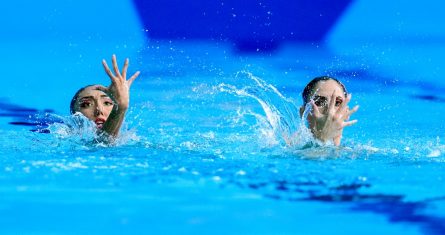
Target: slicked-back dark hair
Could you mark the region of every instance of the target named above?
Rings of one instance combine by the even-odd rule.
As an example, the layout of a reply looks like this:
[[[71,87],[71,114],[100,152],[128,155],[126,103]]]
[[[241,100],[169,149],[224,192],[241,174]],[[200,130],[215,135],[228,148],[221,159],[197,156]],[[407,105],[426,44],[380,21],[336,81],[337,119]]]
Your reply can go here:
[[[321,77],[316,77],[307,84],[303,91],[302,96],[303,102],[305,106],[310,101],[313,91],[315,87],[319,82],[324,81],[332,80],[338,83],[342,88],[345,95],[346,96],[347,95],[347,91],[345,87],[340,81],[335,78],[327,76],[319,76]]]

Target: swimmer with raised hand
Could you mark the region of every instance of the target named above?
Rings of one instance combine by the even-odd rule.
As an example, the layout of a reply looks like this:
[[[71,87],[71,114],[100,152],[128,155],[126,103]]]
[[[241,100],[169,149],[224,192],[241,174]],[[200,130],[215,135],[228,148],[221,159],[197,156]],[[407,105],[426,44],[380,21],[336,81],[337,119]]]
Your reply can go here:
[[[112,62],[114,73],[109,68],[105,60],[102,61],[103,66],[105,71],[110,78],[111,84],[107,87],[100,85],[89,85],[78,90],[71,101],[70,110],[72,114],[79,112],[96,124],[97,128],[114,138],[118,136],[121,127],[126,113],[129,107],[129,103],[130,95],[129,90],[134,80],[139,76],[140,72],[138,71],[127,80],[126,78],[129,61],[128,57],[125,61],[122,71],[120,73],[115,54],[112,57]]]
[[[353,120],[349,121],[351,115],[358,110],[359,106],[349,109],[348,104],[351,99],[351,94],[348,94],[344,85],[336,79],[326,76],[314,78],[305,88],[302,95],[304,104],[300,109],[300,114],[302,116],[307,106],[311,108],[310,112],[307,116],[307,120],[311,131],[315,138],[323,142],[333,142],[336,146],[340,145],[344,127],[354,125],[358,120]]]

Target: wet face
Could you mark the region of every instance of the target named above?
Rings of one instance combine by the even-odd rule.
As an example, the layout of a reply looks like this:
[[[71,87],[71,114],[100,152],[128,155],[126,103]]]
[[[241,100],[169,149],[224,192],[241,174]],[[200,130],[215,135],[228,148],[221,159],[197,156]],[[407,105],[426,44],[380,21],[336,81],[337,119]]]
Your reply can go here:
[[[344,102],[346,97],[345,96],[342,86],[335,81],[333,80],[328,80],[326,81],[321,81],[317,83],[313,90],[312,97],[316,106],[318,107],[321,113],[326,114],[327,114],[329,103],[330,105],[332,94],[334,93],[336,101],[335,102],[335,110],[337,110],[340,105]]]
[[[337,110],[342,103],[345,102],[346,97],[342,86],[333,80],[327,80],[325,81],[319,81],[314,87],[311,93],[311,97],[318,108],[321,114],[326,115],[328,114],[329,106],[331,100],[333,92],[336,100],[334,109]],[[317,119],[312,115],[308,115],[307,118],[309,126],[313,133],[316,129],[317,125]],[[303,113],[304,107],[301,108],[301,114]]]
[[[102,128],[103,125],[108,118],[113,108],[114,103],[110,97],[104,92],[97,89],[98,86],[89,86],[82,91],[78,94],[74,108],[74,111],[82,113],[84,116],[96,123],[98,128]]]

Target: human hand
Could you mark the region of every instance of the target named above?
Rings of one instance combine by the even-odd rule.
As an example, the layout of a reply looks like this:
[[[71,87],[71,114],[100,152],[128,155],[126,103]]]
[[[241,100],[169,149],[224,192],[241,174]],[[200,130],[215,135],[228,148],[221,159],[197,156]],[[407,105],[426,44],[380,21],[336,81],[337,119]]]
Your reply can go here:
[[[113,66],[114,74],[113,73],[108,66],[105,59],[102,62],[105,71],[108,75],[110,77],[111,83],[108,88],[109,93],[117,104],[117,108],[121,110],[126,110],[129,105],[129,96],[130,98],[129,90],[134,80],[139,76],[140,72],[138,71],[129,78],[128,80],[126,79],[129,62],[128,58],[125,60],[123,68],[121,73],[117,64],[116,56],[114,54],[112,57],[112,62]]]
[[[319,108],[312,99],[311,101],[312,111],[309,115],[314,121],[311,125],[313,125],[312,129],[314,134],[316,138],[324,142],[329,141],[334,141],[334,144],[338,146],[340,143],[342,136],[343,128],[354,124],[358,121],[356,120],[349,121],[350,116],[358,110],[359,106],[355,106],[353,109],[349,109],[348,104],[351,99],[351,94],[347,95],[345,100],[336,108],[336,103],[335,90],[331,96],[330,102],[327,108],[327,112],[321,112]]]

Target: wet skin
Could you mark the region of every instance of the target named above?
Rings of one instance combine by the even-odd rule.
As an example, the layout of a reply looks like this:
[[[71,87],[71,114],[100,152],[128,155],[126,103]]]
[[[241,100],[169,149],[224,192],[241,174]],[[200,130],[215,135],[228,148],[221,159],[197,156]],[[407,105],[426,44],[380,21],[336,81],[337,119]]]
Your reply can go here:
[[[313,133],[314,137],[323,142],[328,142],[332,141],[336,146],[340,145],[343,131],[345,127],[355,124],[357,120],[349,121],[350,116],[357,111],[359,107],[357,105],[352,109],[349,108],[348,104],[351,99],[351,94],[345,95],[342,86],[333,80],[328,80],[326,81],[321,81],[316,84],[312,92],[311,97],[310,105],[312,109],[307,118],[311,132]],[[300,107],[300,114],[303,114],[305,107]]]
[[[94,85],[88,87],[78,94],[74,108],[74,112],[80,112],[89,119],[96,123],[97,127],[107,133],[112,137],[117,137],[123,122],[127,110],[129,106],[130,96],[129,90],[134,80],[139,76],[140,72],[138,71],[131,76],[128,80],[126,79],[129,60],[125,60],[122,71],[120,71],[117,62],[116,56],[114,54],[112,57],[113,72],[108,66],[105,60],[102,61],[103,66],[105,71],[111,80],[111,84],[107,87],[100,85]]]
[[[75,110],[81,113],[86,117],[92,121],[95,122],[98,128],[101,129],[108,118],[110,114],[113,109],[114,103],[112,99],[104,92],[99,89],[104,87],[97,85],[93,86],[90,86],[84,89],[78,96],[77,101],[75,105]]]

